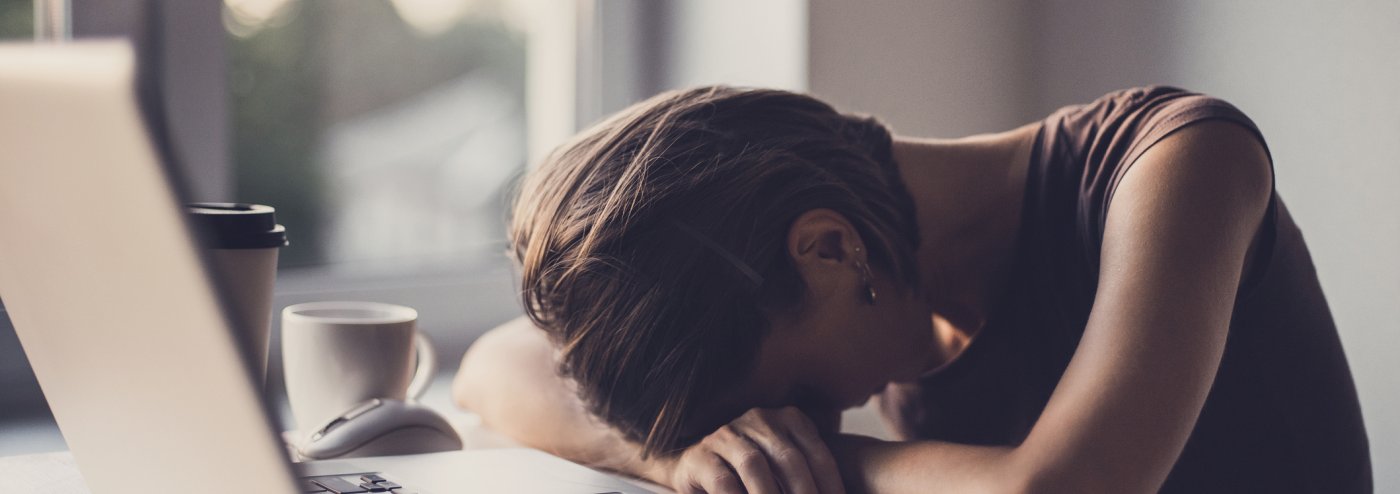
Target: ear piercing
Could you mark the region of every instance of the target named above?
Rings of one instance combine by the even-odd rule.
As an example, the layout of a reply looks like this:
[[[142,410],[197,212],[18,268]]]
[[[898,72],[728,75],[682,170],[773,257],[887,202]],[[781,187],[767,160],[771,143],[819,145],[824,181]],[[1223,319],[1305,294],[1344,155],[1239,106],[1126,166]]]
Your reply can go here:
[[[856,267],[862,271],[862,281],[865,286],[865,291],[864,295],[867,303],[871,305],[875,304],[877,299],[877,295],[873,285],[873,274],[868,264],[860,261],[856,261]],[[859,246],[853,249],[858,255],[862,250]]]

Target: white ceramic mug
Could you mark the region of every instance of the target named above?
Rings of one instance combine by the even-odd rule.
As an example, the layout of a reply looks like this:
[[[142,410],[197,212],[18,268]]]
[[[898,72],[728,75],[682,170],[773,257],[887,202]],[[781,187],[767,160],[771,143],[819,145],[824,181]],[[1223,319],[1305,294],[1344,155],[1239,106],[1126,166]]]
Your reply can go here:
[[[387,398],[402,400],[419,397],[426,390],[436,365],[430,342],[416,331],[417,312],[410,307],[372,302],[313,302],[288,306],[282,312],[282,354],[288,400],[299,430],[309,430],[372,398]]]

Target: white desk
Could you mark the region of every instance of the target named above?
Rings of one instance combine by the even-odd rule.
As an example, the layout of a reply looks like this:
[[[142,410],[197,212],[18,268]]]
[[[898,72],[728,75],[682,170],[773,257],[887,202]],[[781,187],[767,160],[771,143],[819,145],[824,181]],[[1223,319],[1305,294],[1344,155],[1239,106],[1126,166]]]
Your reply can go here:
[[[71,494],[88,492],[70,454],[65,451],[59,452],[0,457],[0,479],[5,479],[6,486],[3,492]],[[459,409],[452,404],[450,396],[450,374],[444,374],[436,380],[422,401],[442,413],[457,430],[462,437],[466,449],[481,449],[519,447],[518,443],[481,425],[479,417],[470,412]],[[848,411],[843,416],[843,431],[885,438],[886,434],[872,408],[867,406]],[[665,493],[669,490],[651,483],[627,478],[622,479],[653,491]]]
[[[4,492],[43,494],[85,494],[89,491],[70,453],[66,451],[0,457],[0,478],[5,479],[6,486]],[[480,426],[476,416],[467,412],[456,412],[450,420],[462,435],[466,449],[486,449],[520,446],[508,438]],[[631,483],[656,492],[670,492],[665,488],[643,481],[623,478]]]
[[[0,457],[0,479],[4,479],[5,486],[3,492],[34,494],[86,494],[90,492],[84,482],[71,454],[66,451]],[[436,380],[422,401],[444,415],[462,437],[465,449],[482,449],[520,447],[518,443],[481,425],[479,417],[473,413],[459,409],[452,405],[450,397],[450,376],[444,376]],[[643,481],[619,477],[645,489],[664,493],[670,491],[660,486]],[[294,433],[283,433],[294,437]]]

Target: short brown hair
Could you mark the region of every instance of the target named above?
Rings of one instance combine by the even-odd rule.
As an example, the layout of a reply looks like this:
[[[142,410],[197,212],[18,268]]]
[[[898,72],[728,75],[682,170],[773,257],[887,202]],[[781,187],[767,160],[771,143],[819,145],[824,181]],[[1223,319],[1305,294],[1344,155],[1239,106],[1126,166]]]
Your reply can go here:
[[[529,317],[548,333],[560,352],[560,372],[576,381],[580,396],[590,411],[643,447],[644,455],[673,453],[697,437],[682,437],[692,404],[705,402],[750,373],[769,326],[764,314],[800,310],[805,287],[785,249],[790,224],[805,211],[824,207],[842,214],[857,229],[869,252],[869,262],[908,287],[916,286],[913,253],[918,244],[913,205],[892,161],[890,132],[873,118],[845,115],[813,97],[784,91],[716,86],[664,93],[637,104],[588,129],[558,149],[523,181],[510,224],[511,250],[522,272],[522,302]]]

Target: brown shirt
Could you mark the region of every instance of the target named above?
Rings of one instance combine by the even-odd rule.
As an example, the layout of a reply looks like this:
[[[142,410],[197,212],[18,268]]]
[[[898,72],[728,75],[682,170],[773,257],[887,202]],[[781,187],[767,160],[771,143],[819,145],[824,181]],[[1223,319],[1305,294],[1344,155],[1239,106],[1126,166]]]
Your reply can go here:
[[[935,439],[971,444],[1016,445],[1026,437],[1054,390],[1083,334],[1094,299],[1106,212],[1120,177],[1145,150],[1175,130],[1203,120],[1221,119],[1239,123],[1265,141],[1252,121],[1228,102],[1170,87],[1156,86],[1113,92],[1089,104],[1064,107],[1046,118],[1033,146],[1012,281],[985,325],[955,361],[915,382],[889,386],[880,399],[882,412],[898,434],[910,439]],[[1372,484],[1368,445],[1356,392],[1339,339],[1303,238],[1280,198],[1274,193],[1256,242],[1258,250],[1241,283],[1220,369],[1191,437],[1163,487],[1162,492],[1371,492]]]

